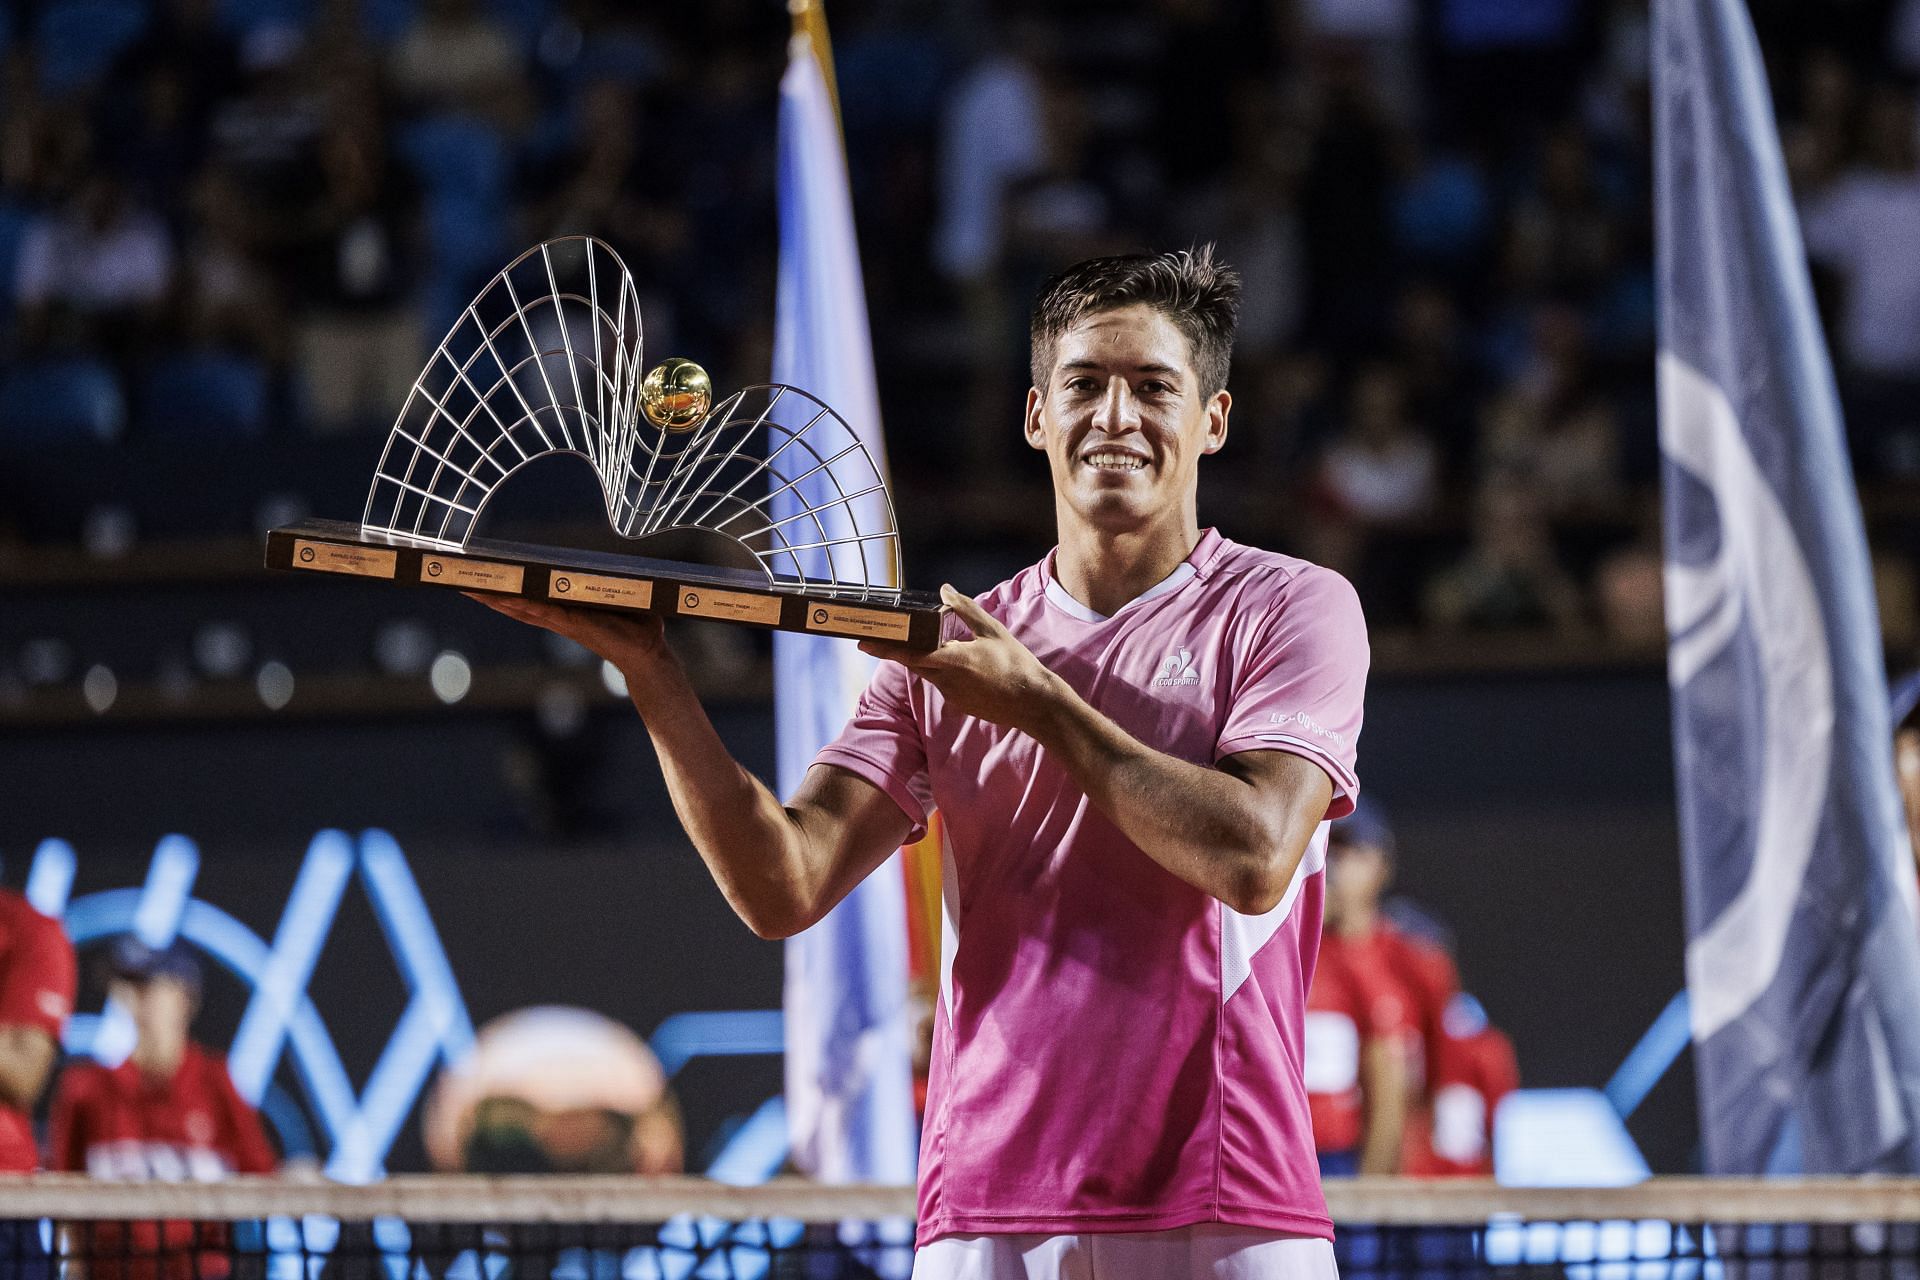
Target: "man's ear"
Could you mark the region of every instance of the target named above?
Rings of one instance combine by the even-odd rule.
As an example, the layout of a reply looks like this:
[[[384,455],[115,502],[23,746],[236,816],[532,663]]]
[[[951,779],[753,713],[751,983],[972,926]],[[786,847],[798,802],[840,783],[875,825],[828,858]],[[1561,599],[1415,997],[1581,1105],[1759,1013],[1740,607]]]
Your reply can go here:
[[[1041,420],[1043,397],[1039,389],[1030,387],[1027,397],[1023,429],[1023,433],[1028,444],[1033,448],[1044,452],[1047,447],[1046,433]]]
[[[1228,424],[1232,401],[1231,395],[1223,389],[1210,398],[1207,408],[1207,430],[1203,453],[1210,454],[1217,452],[1224,446],[1228,435]]]

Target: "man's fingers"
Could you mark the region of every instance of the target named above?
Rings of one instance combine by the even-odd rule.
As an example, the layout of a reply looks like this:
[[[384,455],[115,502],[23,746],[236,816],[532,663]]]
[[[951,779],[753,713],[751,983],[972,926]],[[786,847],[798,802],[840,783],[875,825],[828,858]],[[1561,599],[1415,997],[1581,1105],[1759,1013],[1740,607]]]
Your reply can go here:
[[[1005,634],[1005,630],[998,620],[988,613],[971,597],[959,591],[950,584],[943,584],[939,592],[943,602],[966,623],[975,636]]]
[[[897,643],[873,640],[862,640],[857,646],[861,652],[884,661],[893,661],[916,671],[924,671],[934,664],[934,655],[939,651],[927,652],[919,651]]]

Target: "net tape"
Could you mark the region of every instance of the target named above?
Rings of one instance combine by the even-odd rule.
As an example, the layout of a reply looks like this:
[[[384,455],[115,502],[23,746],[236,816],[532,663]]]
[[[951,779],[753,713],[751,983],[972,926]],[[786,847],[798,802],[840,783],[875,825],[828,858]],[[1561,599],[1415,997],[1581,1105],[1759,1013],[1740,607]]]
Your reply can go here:
[[[765,1277],[907,1277],[912,1267],[912,1191],[900,1188],[829,1188],[792,1180],[741,1189],[695,1179],[567,1178],[401,1178],[365,1187],[250,1179],[218,1184],[113,1184],[63,1177],[0,1180],[0,1276],[31,1280],[390,1280],[761,1280]],[[1423,1183],[1366,1179],[1327,1185],[1342,1275],[1386,1280],[1558,1276],[1579,1280],[1827,1280],[1920,1277],[1920,1181],[1856,1180],[1774,1183],[1659,1179],[1627,1189],[1522,1191],[1478,1183]]]

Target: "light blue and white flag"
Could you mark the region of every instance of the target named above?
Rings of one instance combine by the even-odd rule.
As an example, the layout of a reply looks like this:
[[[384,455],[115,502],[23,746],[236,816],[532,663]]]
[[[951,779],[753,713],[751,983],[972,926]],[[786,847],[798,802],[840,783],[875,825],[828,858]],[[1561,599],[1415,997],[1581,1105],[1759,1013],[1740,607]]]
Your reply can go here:
[[[817,925],[787,942],[785,979],[786,1099],[795,1161],[804,1171],[824,1181],[905,1184],[914,1181],[916,1146],[911,1070],[905,888],[896,860],[872,874]],[[838,118],[814,40],[796,33],[781,90],[778,175],[780,238],[773,381],[803,388],[837,411],[866,446],[884,477],[885,458],[863,285]],[[792,795],[818,750],[842,730],[875,665],[849,641],[784,632],[775,634],[775,707],[779,790]],[[890,527],[891,517],[874,512],[858,518],[865,529]],[[885,504],[883,493],[860,501]],[[853,531],[830,529],[829,538]]]
[[[1656,190],[1661,335],[1658,380],[1665,516],[1667,628],[1688,935],[1687,966],[1706,1165],[1712,1173],[1920,1171],[1920,951],[1911,856],[1894,779],[1879,631],[1864,530],[1847,458],[1833,375],[1820,331],[1757,43],[1742,0],[1655,0]]]

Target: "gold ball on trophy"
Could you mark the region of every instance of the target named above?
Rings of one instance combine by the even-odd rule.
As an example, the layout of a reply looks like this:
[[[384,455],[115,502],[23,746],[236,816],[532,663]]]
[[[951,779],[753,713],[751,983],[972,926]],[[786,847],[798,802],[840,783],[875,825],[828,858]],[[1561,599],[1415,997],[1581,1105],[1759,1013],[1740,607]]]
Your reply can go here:
[[[641,410],[648,422],[664,431],[681,432],[693,429],[706,419],[711,406],[712,388],[709,374],[698,363],[679,357],[670,357],[649,371],[644,378],[640,395]]]

